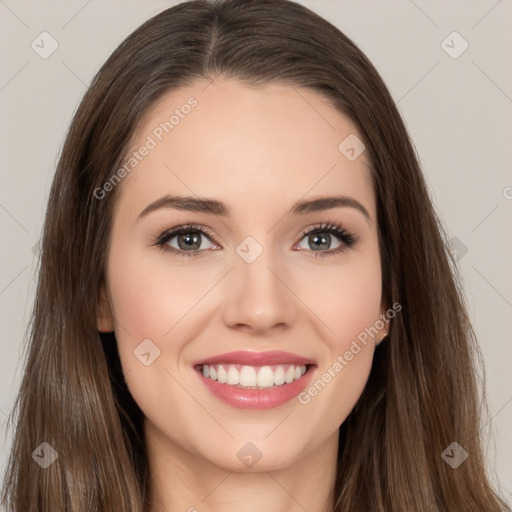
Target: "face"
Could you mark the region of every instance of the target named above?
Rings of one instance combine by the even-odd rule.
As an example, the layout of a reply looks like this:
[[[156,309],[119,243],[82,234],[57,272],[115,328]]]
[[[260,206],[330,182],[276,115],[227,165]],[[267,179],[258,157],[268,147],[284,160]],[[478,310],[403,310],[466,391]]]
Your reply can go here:
[[[102,289],[98,328],[103,331],[115,330],[122,367],[131,394],[144,413],[146,434],[162,452],[186,458],[190,464],[213,464],[231,471],[245,471],[252,459],[260,457],[254,470],[276,470],[304,460],[313,452],[336,443],[339,427],[359,399],[369,374],[375,345],[384,337],[380,258],[378,245],[376,203],[366,154],[354,137],[362,138],[351,121],[315,92],[278,83],[252,88],[232,79],[201,82],[168,93],[141,119],[128,156],[133,158],[120,184],[114,210],[105,285]],[[325,197],[342,199],[311,202]],[[192,198],[178,202],[176,196]]]

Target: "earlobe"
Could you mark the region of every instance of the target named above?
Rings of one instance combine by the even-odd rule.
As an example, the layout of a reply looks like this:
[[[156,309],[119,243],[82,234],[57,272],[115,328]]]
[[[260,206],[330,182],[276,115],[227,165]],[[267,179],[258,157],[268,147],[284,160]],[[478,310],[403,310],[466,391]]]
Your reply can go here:
[[[113,318],[110,305],[107,294],[105,285],[102,283],[99,288],[97,308],[97,327],[98,331],[103,332],[114,332],[114,325]]]
[[[375,346],[379,345],[388,335],[388,330],[387,325],[386,327],[379,335],[375,344]]]
[[[384,303],[381,305],[381,309],[379,319],[376,323],[378,327],[380,332],[378,336],[376,341],[375,346],[379,345],[388,335],[389,331],[390,320],[387,316],[387,309]]]
[[[388,335],[387,331],[380,339],[380,340],[376,342],[376,346],[380,344],[380,343],[385,340]]]

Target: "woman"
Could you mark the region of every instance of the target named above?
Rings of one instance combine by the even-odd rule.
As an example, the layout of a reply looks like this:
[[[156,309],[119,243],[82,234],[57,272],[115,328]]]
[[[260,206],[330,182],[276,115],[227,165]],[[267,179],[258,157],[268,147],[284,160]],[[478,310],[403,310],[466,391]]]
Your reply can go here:
[[[404,125],[380,76],[358,48],[336,28],[301,5],[284,0],[195,0],[172,7],[146,22],[121,44],[95,77],[74,118],[61,155],[49,200],[27,366],[17,403],[17,425],[3,499],[13,512],[52,510],[81,511],[259,510],[358,511],[509,511],[487,481],[479,435],[479,405],[474,364],[475,338],[462,301],[460,283]]]

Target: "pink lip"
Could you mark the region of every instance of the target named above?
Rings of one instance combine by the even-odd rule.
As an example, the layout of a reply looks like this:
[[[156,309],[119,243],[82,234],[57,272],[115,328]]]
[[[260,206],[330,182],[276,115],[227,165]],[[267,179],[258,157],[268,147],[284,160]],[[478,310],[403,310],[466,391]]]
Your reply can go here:
[[[193,363],[199,377],[213,395],[233,407],[241,409],[266,410],[281,406],[295,397],[305,389],[311,380],[315,365],[314,361],[294,354],[281,351],[272,351],[259,353],[244,351],[236,351]],[[306,373],[300,378],[292,383],[261,389],[245,389],[226,384],[204,377],[201,371],[201,366],[205,364],[211,365],[223,363],[256,366],[268,366],[282,364],[304,365],[308,367]]]
[[[236,364],[252,366],[267,366],[283,364],[306,365],[314,365],[315,361],[297,355],[292,353],[275,350],[264,352],[238,351],[226,353],[193,363],[194,366],[206,364],[210,365],[217,364]]]

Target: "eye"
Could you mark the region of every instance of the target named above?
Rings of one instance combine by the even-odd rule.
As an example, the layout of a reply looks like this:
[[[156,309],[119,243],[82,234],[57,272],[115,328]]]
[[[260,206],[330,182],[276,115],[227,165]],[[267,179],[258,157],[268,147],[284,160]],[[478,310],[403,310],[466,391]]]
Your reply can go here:
[[[207,248],[203,242],[205,238],[208,239],[213,247],[208,248],[215,249],[220,247],[212,243],[213,233],[208,229],[202,226],[197,225],[183,225],[168,230],[158,237],[156,244],[163,249],[174,253],[180,256],[189,256],[196,257]]]
[[[178,256],[195,258],[205,255],[207,249],[215,250],[221,247],[212,242],[214,235],[208,228],[198,225],[181,225],[165,231],[156,240],[155,245],[160,246],[162,250],[170,252]],[[358,239],[352,234],[340,226],[333,224],[321,224],[308,229],[301,233],[300,239],[306,239],[300,244],[293,247],[295,248],[306,249],[311,252],[316,252],[315,256],[325,256],[340,253],[355,245]],[[210,241],[210,247],[205,247],[204,238]],[[302,245],[304,243],[308,244],[309,248]],[[333,238],[335,245],[333,249]]]
[[[333,224],[322,224],[308,229],[301,234],[301,238],[305,238],[305,242],[313,251],[318,253],[314,255],[325,256],[343,252],[357,243],[357,238],[345,229],[340,226]],[[332,242],[333,238],[337,238],[337,245],[332,249]],[[298,247],[309,249],[304,247],[300,244]]]

